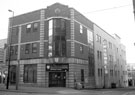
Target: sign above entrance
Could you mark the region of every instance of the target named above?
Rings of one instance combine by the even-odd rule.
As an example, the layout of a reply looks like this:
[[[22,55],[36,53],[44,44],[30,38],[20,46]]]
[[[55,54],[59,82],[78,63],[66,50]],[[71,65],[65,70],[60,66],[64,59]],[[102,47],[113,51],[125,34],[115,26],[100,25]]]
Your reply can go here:
[[[46,64],[46,71],[68,71],[69,69],[69,65],[67,64]]]

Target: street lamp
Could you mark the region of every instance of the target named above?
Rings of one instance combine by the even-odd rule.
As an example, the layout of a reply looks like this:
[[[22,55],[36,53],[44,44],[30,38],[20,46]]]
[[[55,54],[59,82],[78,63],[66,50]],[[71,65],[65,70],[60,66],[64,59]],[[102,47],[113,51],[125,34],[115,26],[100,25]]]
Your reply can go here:
[[[9,79],[10,75],[10,64],[11,50],[11,34],[13,30],[13,21],[14,15],[14,11],[10,10],[7,11],[12,12],[12,19],[10,24],[9,23],[9,27],[8,36],[9,34],[8,39],[8,73],[7,80],[6,89],[10,88],[9,87],[9,83],[10,77]],[[10,27],[11,25],[11,33],[10,31]],[[10,38],[10,39],[9,40],[9,38]]]

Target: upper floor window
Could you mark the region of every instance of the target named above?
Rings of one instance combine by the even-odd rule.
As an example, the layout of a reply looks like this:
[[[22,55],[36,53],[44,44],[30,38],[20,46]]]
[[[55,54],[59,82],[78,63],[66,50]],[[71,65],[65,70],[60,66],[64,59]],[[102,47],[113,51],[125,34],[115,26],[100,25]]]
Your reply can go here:
[[[18,27],[13,27],[12,31],[12,35],[16,35],[17,36],[19,32],[19,27],[17,26]]]
[[[53,37],[53,20],[52,19],[48,21],[49,28],[48,33],[48,38],[49,42],[48,49],[48,57],[52,57],[52,55],[53,49],[52,51],[53,48],[52,47],[53,43],[52,45],[53,41],[52,43]]]
[[[31,32],[31,24],[27,24],[26,27],[26,31],[27,33]]]
[[[103,45],[106,46],[107,44],[107,40],[105,38],[103,41]]]
[[[83,53],[83,45],[81,45],[80,48],[80,52]]]
[[[113,43],[109,42],[109,48],[112,49],[112,44]]]
[[[32,43],[32,53],[37,53],[37,43]]]
[[[92,32],[89,30],[87,30],[88,41],[93,41],[93,32]]]
[[[64,32],[65,34],[66,26],[66,20],[64,19],[58,18],[56,19],[57,18],[53,19],[54,32],[55,34],[59,34],[60,32],[63,33]]]
[[[100,53],[98,49],[97,54],[97,59],[101,58],[100,57]]]
[[[66,56],[66,31],[65,33],[66,27],[66,20],[61,18],[54,18],[53,21],[53,48],[52,46],[53,50],[53,56]]]
[[[30,50],[30,44],[26,44],[25,47],[25,54],[29,54]]]
[[[113,62],[113,56],[111,55],[109,55],[109,61],[110,63]]]
[[[97,52],[97,56],[98,60],[102,60],[102,52],[98,50]]]
[[[37,32],[38,30],[38,23],[36,21],[33,26],[33,32]]]
[[[97,33],[96,37],[96,41],[100,43],[101,43],[101,35],[100,37]]]
[[[10,54],[13,55],[14,53],[14,46],[10,46]]]
[[[100,50],[100,60],[102,60],[102,52]]]
[[[65,19],[61,19],[61,31],[65,31],[66,29],[66,20]]]
[[[15,48],[15,53],[17,56],[18,52],[18,45],[16,45]]]
[[[83,27],[84,26],[80,25],[80,32],[82,35],[83,31]]]

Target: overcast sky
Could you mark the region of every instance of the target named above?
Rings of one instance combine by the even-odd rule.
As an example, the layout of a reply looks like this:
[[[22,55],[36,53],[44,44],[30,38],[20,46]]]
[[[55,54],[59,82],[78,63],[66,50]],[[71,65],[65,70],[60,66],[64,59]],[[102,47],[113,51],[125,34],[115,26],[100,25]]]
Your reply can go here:
[[[0,39],[3,39],[7,37],[8,29],[8,18],[12,16],[12,14],[8,12],[8,9],[10,9],[14,11],[15,13],[15,15],[17,15],[32,11],[43,8],[45,8],[50,5],[57,2],[67,5],[74,8],[80,12],[95,23],[102,28],[107,32],[110,34],[114,34],[114,33],[118,34],[121,38],[122,43],[126,46],[127,58],[127,63],[135,63],[135,47],[133,43],[135,42],[135,22],[134,18],[133,9],[132,0],[0,0],[0,13],[1,11],[0,20]]]

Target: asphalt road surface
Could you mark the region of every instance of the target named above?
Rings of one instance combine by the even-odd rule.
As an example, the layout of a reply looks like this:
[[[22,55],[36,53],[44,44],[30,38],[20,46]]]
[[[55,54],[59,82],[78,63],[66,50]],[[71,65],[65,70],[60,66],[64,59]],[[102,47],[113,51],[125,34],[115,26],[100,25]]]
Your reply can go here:
[[[32,93],[18,92],[0,91],[0,95],[135,95],[135,88],[123,88],[121,89],[101,89],[87,90],[73,90],[75,91],[71,90],[73,91],[69,90],[62,90],[58,91],[55,93]]]

